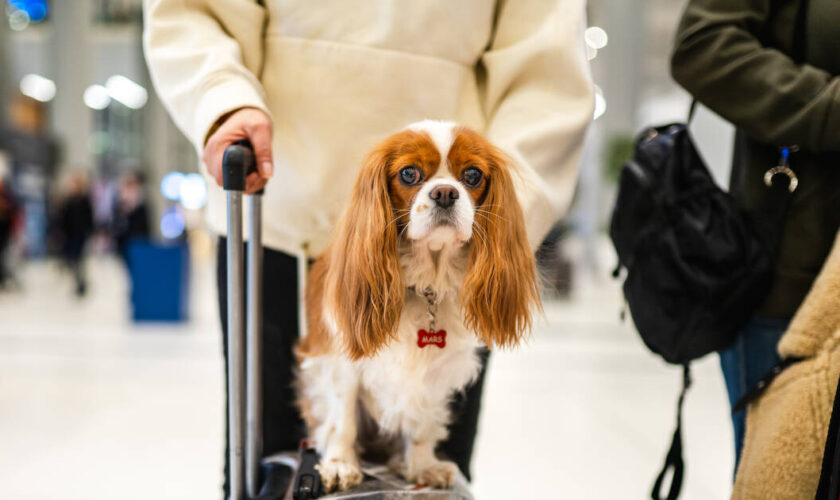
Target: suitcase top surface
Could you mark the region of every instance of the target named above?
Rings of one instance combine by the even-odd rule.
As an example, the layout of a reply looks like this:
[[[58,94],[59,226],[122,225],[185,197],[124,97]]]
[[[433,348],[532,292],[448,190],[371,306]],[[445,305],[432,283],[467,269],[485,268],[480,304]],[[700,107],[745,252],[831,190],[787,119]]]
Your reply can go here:
[[[347,492],[335,493],[320,498],[327,499],[352,499],[391,500],[401,499],[424,500],[474,500],[468,489],[466,479],[459,473],[455,483],[451,489],[445,490],[426,488],[418,488],[415,484],[406,482],[403,478],[399,477],[384,465],[374,464],[363,462],[362,467],[365,477],[363,482],[357,487]]]
[[[475,500],[468,488],[468,483],[460,472],[452,488],[447,490],[424,488],[418,488],[415,484],[406,482],[403,478],[399,477],[384,465],[371,463],[363,461],[361,465],[364,475],[363,483],[348,491],[334,493],[320,497],[325,500],[351,500],[355,499],[376,500],[396,500],[400,499],[423,500]],[[266,461],[276,461],[291,465],[297,461],[297,455],[292,453],[267,458]],[[292,500],[291,487],[283,500]]]

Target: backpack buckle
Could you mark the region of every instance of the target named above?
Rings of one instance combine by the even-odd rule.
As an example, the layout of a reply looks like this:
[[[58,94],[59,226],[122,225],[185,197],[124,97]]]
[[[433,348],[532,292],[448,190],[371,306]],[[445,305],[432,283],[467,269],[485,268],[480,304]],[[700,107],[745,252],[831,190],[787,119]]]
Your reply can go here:
[[[764,175],[764,182],[767,187],[772,187],[773,183],[773,177],[778,174],[785,174],[789,179],[788,191],[792,193],[798,188],[798,178],[791,168],[785,165],[780,165],[775,167],[774,167],[767,170]]]
[[[789,179],[788,190],[792,193],[795,191],[798,185],[798,178],[789,165],[790,152],[795,152],[799,150],[798,146],[781,147],[781,154],[778,166],[768,169],[764,175],[764,182],[767,187],[772,187],[773,183],[773,177],[778,174],[785,174]]]

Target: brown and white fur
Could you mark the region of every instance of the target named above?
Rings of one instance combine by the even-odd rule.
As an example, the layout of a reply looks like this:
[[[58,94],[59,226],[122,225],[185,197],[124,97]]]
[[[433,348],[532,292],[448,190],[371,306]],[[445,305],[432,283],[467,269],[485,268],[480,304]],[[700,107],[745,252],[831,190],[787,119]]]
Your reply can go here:
[[[299,345],[299,403],[321,461],[318,467],[326,490],[351,488],[362,481],[358,453],[376,438],[387,443],[391,467],[408,480],[432,487],[450,487],[456,476],[457,466],[434,455],[437,443],[447,437],[450,398],[474,380],[481,367],[475,350],[481,346],[515,346],[530,328],[532,311],[539,306],[534,261],[526,236],[522,211],[515,193],[506,156],[474,131],[448,122],[426,121],[414,124],[382,142],[372,151],[357,178],[348,208],[326,253],[314,264],[308,279],[307,302],[308,332]],[[445,347],[417,345],[417,331],[429,328],[428,303],[418,292],[429,287],[437,296],[436,326],[447,331]]]

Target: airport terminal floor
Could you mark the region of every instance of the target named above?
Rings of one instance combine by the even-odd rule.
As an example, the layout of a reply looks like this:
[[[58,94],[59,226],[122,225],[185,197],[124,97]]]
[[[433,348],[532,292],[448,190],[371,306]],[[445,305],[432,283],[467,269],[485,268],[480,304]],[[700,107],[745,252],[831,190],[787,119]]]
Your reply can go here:
[[[133,324],[128,321],[127,282],[117,259],[95,256],[89,260],[90,293],[83,301],[72,296],[71,281],[52,261],[32,261],[19,270],[23,291],[0,293],[0,480],[4,499],[206,499],[219,497],[223,440],[223,372],[212,263],[208,258],[196,259],[193,270],[191,320],[185,324]],[[681,371],[666,365],[646,350],[630,325],[619,322],[622,303],[619,287],[602,272],[594,280],[589,272],[579,271],[571,300],[545,302],[545,316],[528,344],[514,351],[494,353],[486,386],[473,472],[476,499],[646,499],[670,439]],[[686,499],[728,499],[732,475],[731,424],[716,355],[698,362],[685,413],[684,442],[688,471],[682,497]],[[609,266],[611,255],[604,244],[604,268]]]

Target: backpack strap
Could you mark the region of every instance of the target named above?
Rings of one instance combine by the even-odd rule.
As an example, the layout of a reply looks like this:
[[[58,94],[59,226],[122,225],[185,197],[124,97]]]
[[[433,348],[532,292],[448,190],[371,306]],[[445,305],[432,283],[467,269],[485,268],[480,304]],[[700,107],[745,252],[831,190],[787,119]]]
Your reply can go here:
[[[807,55],[807,25],[809,6],[810,0],[800,0],[795,21],[795,27],[792,51],[791,56],[795,63],[802,64],[805,62]]]
[[[804,360],[806,358],[793,357],[785,358],[771,368],[762,378],[746,391],[742,397],[733,405],[732,410],[733,415],[741,412],[747,410],[749,405],[760,397],[767,388],[782,372],[792,365]]]
[[[689,363],[683,364],[683,382],[677,405],[677,422],[670,447],[665,459],[663,467],[656,480],[651,493],[651,500],[676,500],[681,490],[684,471],[684,462],[682,454],[682,439],[681,434],[682,412],[684,398],[692,383]],[[662,497],[662,487],[667,471],[672,468],[673,474],[667,497]]]
[[[698,103],[696,98],[692,98],[689,109],[687,120],[687,126],[690,125],[693,120],[696,111],[697,105]]]
[[[837,499],[840,494],[840,390],[835,390],[835,396],[830,421],[829,428],[826,440],[817,492],[815,498],[817,500],[828,500]],[[840,382],[838,385],[840,389]]]

